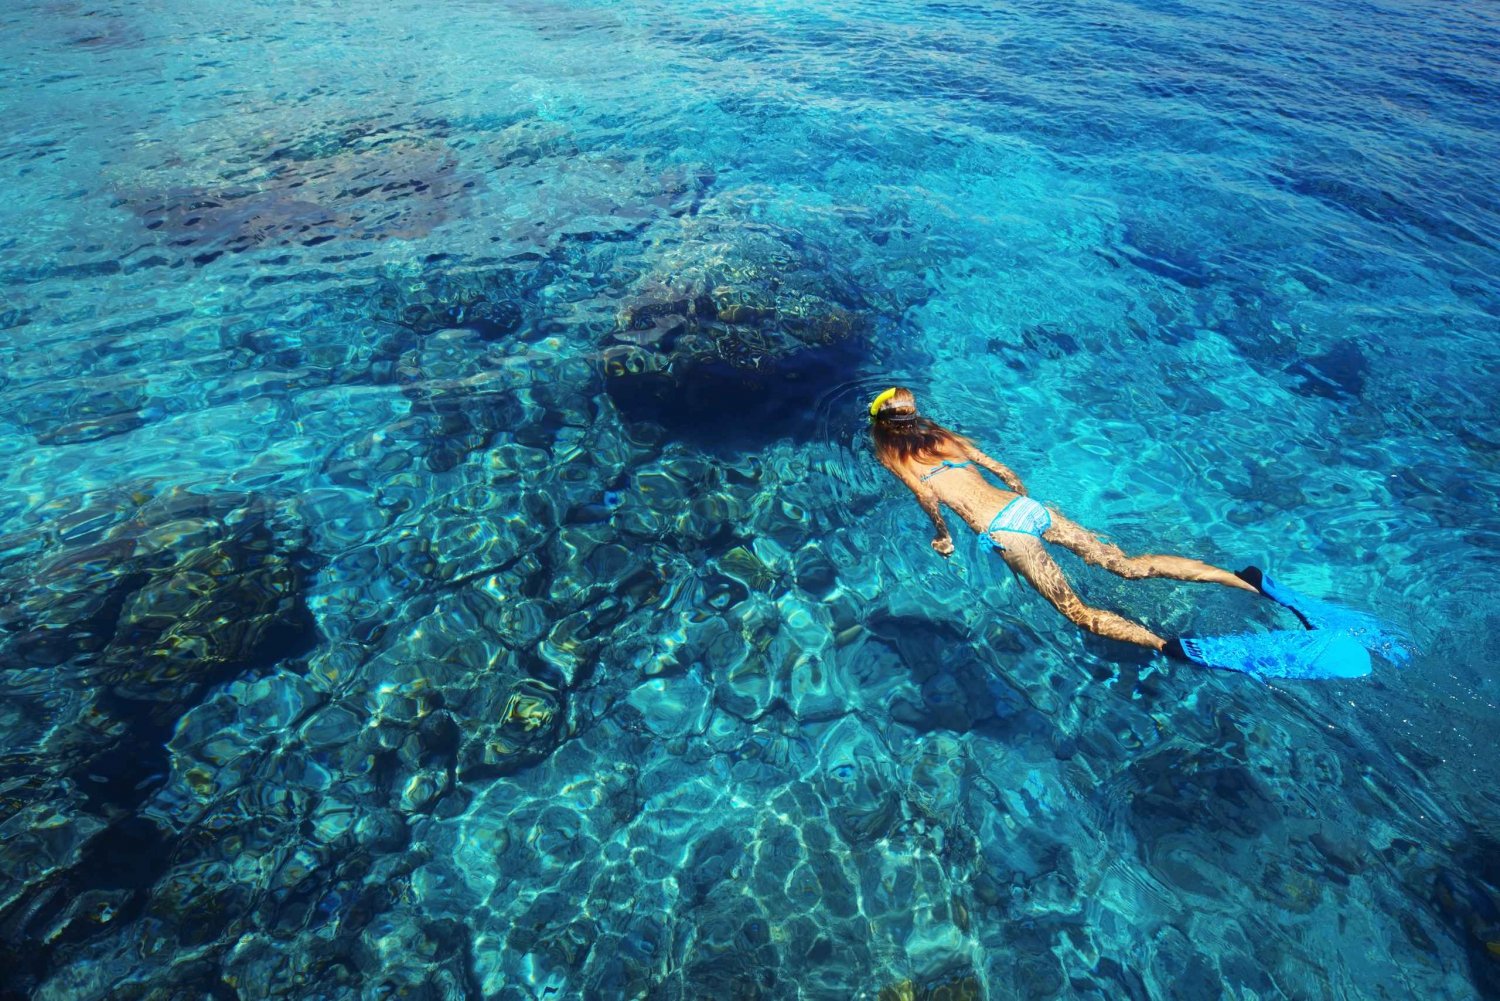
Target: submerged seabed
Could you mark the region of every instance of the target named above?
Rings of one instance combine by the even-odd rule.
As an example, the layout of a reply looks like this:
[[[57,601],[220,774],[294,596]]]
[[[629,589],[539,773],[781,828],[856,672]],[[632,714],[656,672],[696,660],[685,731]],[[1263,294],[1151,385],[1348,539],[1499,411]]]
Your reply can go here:
[[[1496,787],[1500,452],[1500,187],[1500,29],[1491,6],[1457,3],[749,4],[15,2],[0,15],[0,345],[0,728],[0,994],[44,998],[1500,998],[1500,800]],[[898,379],[1022,472],[1035,493],[1128,547],[1264,564],[1290,584],[1405,624],[1422,650],[1410,666],[1346,684],[1276,686],[1168,665],[1081,636],[968,540],[946,565],[928,550],[924,518],[867,454],[861,412],[871,393]],[[1271,606],[1205,588],[1122,581],[1067,561],[1083,595],[1171,632],[1293,626]]]

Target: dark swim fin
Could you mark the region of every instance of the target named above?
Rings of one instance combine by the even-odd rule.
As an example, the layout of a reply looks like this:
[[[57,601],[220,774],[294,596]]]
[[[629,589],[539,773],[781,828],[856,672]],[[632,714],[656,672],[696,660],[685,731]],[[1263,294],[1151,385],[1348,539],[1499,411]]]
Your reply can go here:
[[[1342,633],[1322,630],[1309,632],[1285,631],[1240,634],[1212,637],[1184,637],[1170,641],[1165,651],[1168,655],[1209,667],[1237,671],[1259,677],[1303,680],[1355,678],[1371,673],[1370,655],[1361,645]]]
[[[1268,578],[1260,568],[1253,566],[1248,566],[1242,570],[1237,572],[1235,576],[1254,587],[1262,596],[1277,602],[1292,611],[1306,628],[1310,630],[1318,627],[1308,617],[1293,604],[1279,598],[1267,590],[1267,585],[1279,592],[1284,593],[1275,583]]]
[[[1405,666],[1410,660],[1409,639],[1399,630],[1384,623],[1374,616],[1308,597],[1274,580],[1252,565],[1235,575],[1258,589],[1260,593],[1293,612],[1307,629],[1339,632],[1351,637],[1366,649],[1380,655],[1397,666]]]

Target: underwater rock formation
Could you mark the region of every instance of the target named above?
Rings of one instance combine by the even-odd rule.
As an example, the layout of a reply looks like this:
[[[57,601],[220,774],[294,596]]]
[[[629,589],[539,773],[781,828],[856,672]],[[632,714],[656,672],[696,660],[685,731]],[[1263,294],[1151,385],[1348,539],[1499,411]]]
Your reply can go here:
[[[262,247],[317,246],[328,242],[419,238],[462,211],[461,205],[481,179],[462,170],[455,150],[445,141],[442,123],[416,122],[399,125],[376,123],[301,138],[271,150],[255,166],[233,178],[163,191],[126,191],[121,201],[157,239],[155,261],[166,264],[185,258],[200,266],[223,256]]]
[[[5,598],[0,630],[0,704],[9,736],[0,768],[8,849],[27,862],[9,867],[0,888],[0,964],[16,973],[44,968],[49,950],[24,949],[26,940],[66,943],[89,938],[118,913],[136,913],[162,864],[163,833],[154,821],[133,812],[166,780],[166,736],[212,687],[310,648],[314,630],[302,597],[301,529],[292,510],[246,496],[171,491],[153,497],[143,488],[107,492],[75,506],[58,501],[58,517],[45,528],[2,540],[9,557],[0,572]]]
[[[286,531],[287,513],[247,495],[199,495],[180,490],[153,497],[143,489],[106,496],[122,506],[106,503],[76,511],[30,560],[9,562],[2,570],[9,587],[2,643],[12,665],[56,666],[76,660],[109,684],[142,685],[134,697],[158,699],[155,689],[188,672],[210,671],[222,664],[242,661],[247,650],[256,646],[268,625],[285,619],[294,600],[298,571],[277,536]]]
[[[87,386],[43,386],[13,411],[18,421],[35,435],[38,444],[46,446],[75,444],[99,440],[137,429],[147,423],[150,404],[146,380],[131,374],[113,374],[90,380]]]
[[[460,753],[461,776],[467,778],[491,777],[513,771],[542,759],[555,748],[564,732],[565,721],[562,715],[562,692],[537,678],[523,678],[514,683],[497,718],[470,729]]]
[[[72,0],[54,0],[40,7],[51,21],[50,27],[61,45],[99,53],[138,47],[145,43],[147,37],[141,26],[128,12],[106,10]]]
[[[919,985],[910,980],[905,980],[880,988],[877,1001],[980,1001],[985,995],[977,978],[970,974],[950,978],[931,984]]]
[[[386,266],[351,275],[349,283],[336,291],[319,290],[310,300],[254,317],[234,314],[219,323],[218,344],[234,367],[232,377],[218,371],[207,392],[211,403],[227,403],[243,397],[288,394],[327,387],[398,386],[410,404],[411,426],[400,437],[420,445],[432,470],[447,470],[464,456],[491,443],[493,432],[505,428],[532,445],[550,438],[550,428],[540,433],[534,422],[522,420],[518,407],[544,413],[524,404],[514,391],[523,385],[552,404],[577,405],[598,381],[588,350],[547,333],[540,297],[556,270],[548,260],[530,257],[508,261],[435,259],[404,267]],[[553,425],[561,422],[555,405],[544,410]]]
[[[840,277],[823,251],[797,236],[767,227],[729,226],[718,223],[693,231],[656,272],[639,283],[618,313],[616,329],[605,338],[601,356],[607,391],[628,418],[657,420],[676,428],[697,430],[733,419],[746,423],[776,419],[783,408],[805,406],[821,380],[835,378],[858,364],[861,343],[877,326],[873,309],[852,280]]]
[[[536,338],[531,328],[539,319],[538,295],[554,273],[542,259],[475,262],[438,259],[406,267],[382,267],[357,274],[337,292],[318,292],[311,308],[301,302],[281,315],[230,316],[219,325],[218,344],[241,370],[268,373],[246,383],[245,393],[264,393],[269,385],[282,392],[334,385],[401,386],[422,412],[445,411],[443,418],[465,425],[477,423],[465,404],[494,404],[496,392],[513,383],[521,367],[511,355]],[[215,401],[233,399],[234,389],[228,385],[214,392]]]
[[[1346,338],[1338,341],[1332,347],[1318,355],[1301,358],[1286,369],[1288,375],[1297,377],[1301,380],[1294,388],[1299,393],[1339,401],[1358,398],[1363,391],[1371,366],[1356,340]]]

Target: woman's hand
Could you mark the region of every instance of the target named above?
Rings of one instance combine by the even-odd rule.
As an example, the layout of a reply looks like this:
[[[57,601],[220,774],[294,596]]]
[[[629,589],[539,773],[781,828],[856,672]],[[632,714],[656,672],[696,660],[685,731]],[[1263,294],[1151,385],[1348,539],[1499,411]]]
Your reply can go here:
[[[945,558],[953,554],[955,548],[951,537],[940,537],[932,540],[931,545],[934,551]]]

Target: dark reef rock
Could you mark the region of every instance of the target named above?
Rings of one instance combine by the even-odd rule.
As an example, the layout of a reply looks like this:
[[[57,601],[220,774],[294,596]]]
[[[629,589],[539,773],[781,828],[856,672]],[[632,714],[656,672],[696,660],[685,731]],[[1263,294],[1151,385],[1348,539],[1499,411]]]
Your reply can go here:
[[[382,274],[354,294],[367,297],[369,319],[397,324],[418,335],[452,329],[470,328],[484,342],[496,341],[517,334],[527,317],[526,302],[534,300],[538,283],[551,276],[550,268],[525,266],[528,262],[503,265],[492,262],[470,266],[444,266],[444,262],[432,262],[421,276]]]
[[[460,776],[465,779],[493,776],[512,772],[543,759],[554,750],[566,731],[562,692],[538,679],[518,680],[513,686],[497,719],[468,727],[468,736],[460,753]]]
[[[225,667],[251,664],[276,629],[290,627],[301,617],[297,598],[300,571],[284,538],[286,513],[247,496],[200,496],[184,492],[149,498],[128,508],[133,515],[101,530],[91,530],[88,520],[34,558],[0,568],[7,587],[0,652],[10,664],[37,667],[73,663],[121,697],[157,702],[174,702],[182,687],[194,687],[218,676]],[[99,510],[100,519],[115,515],[110,509]]]
[[[1460,944],[1465,948],[1474,985],[1480,996],[1489,999],[1500,998],[1500,843],[1483,833],[1473,833],[1469,841],[1463,843],[1453,864],[1431,873],[1431,899],[1435,915],[1449,927]]]
[[[100,440],[136,429],[146,424],[150,403],[145,379],[127,374],[106,376],[79,384],[66,384],[42,388],[13,411],[19,422],[35,434],[38,444],[46,446],[75,444]]]
[[[352,127],[336,133],[306,137],[272,151],[260,163],[229,181],[163,191],[126,193],[123,202],[159,240],[159,251],[184,255],[197,264],[207,264],[227,253],[236,254],[260,247],[315,246],[334,240],[378,240],[421,237],[457,214],[469,191],[482,182],[460,169],[457,154],[430,122],[408,126]]]
[[[1287,368],[1287,373],[1301,380],[1294,388],[1301,394],[1335,400],[1355,399],[1361,394],[1370,368],[1370,363],[1355,341],[1346,339],[1336,343],[1328,350],[1318,355],[1301,359]]]
[[[618,314],[616,329],[605,339],[602,355],[607,391],[629,418],[657,420],[674,427],[698,429],[725,421],[770,420],[789,407],[807,406],[816,397],[818,381],[835,378],[858,363],[861,343],[875,329],[875,311],[854,282],[831,272],[825,254],[792,235],[765,228],[742,227],[727,233],[713,227],[685,242],[657,273],[640,283]]]
[[[1137,217],[1125,224],[1116,244],[1110,249],[1135,267],[1189,289],[1202,289],[1216,278],[1217,269],[1200,255],[1201,248],[1183,247],[1170,228],[1149,217]],[[1109,252],[1100,253],[1113,263],[1117,263]]]
[[[1139,787],[1131,799],[1131,820],[1143,844],[1180,831],[1184,825],[1196,825],[1217,832],[1221,840],[1250,839],[1275,822],[1280,812],[1272,795],[1250,769],[1227,755],[1169,747],[1138,757],[1129,770]]]
[[[2,549],[14,555],[0,570],[4,598],[0,632],[0,713],[15,722],[0,767],[7,794],[0,806],[0,822],[15,819],[29,832],[10,839],[9,847],[29,865],[11,871],[0,888],[0,952],[21,952],[24,941],[49,941],[48,949],[29,951],[19,969],[40,972],[52,947],[86,939],[117,914],[134,915],[168,860],[168,834],[150,819],[127,815],[159,788],[167,773],[167,740],[179,720],[215,686],[238,674],[296,655],[311,646],[314,628],[302,597],[303,561],[300,525],[290,510],[245,496],[173,492],[157,496],[123,490],[107,492],[28,535],[5,538]]]
[[[881,988],[877,996],[879,1001],[983,1001],[985,994],[978,977],[970,973],[943,978],[930,984],[918,984],[911,980],[904,980]]]
[[[414,415],[423,424],[430,469],[448,469],[465,454],[486,444],[492,430],[517,426],[512,391],[518,382],[544,381],[539,376],[560,354],[552,350],[540,365],[514,356],[526,353],[540,316],[539,295],[555,271],[542,259],[458,261],[440,257],[411,268],[384,267],[363,272],[335,292],[318,292],[311,307],[298,300],[281,315],[273,313],[253,321],[240,314],[226,319],[219,330],[219,344],[240,368],[276,374],[253,379],[243,378],[213,391],[213,402],[231,402],[237,392],[291,391],[333,385],[398,385],[415,402]],[[585,383],[594,379],[581,359],[577,365]]]

